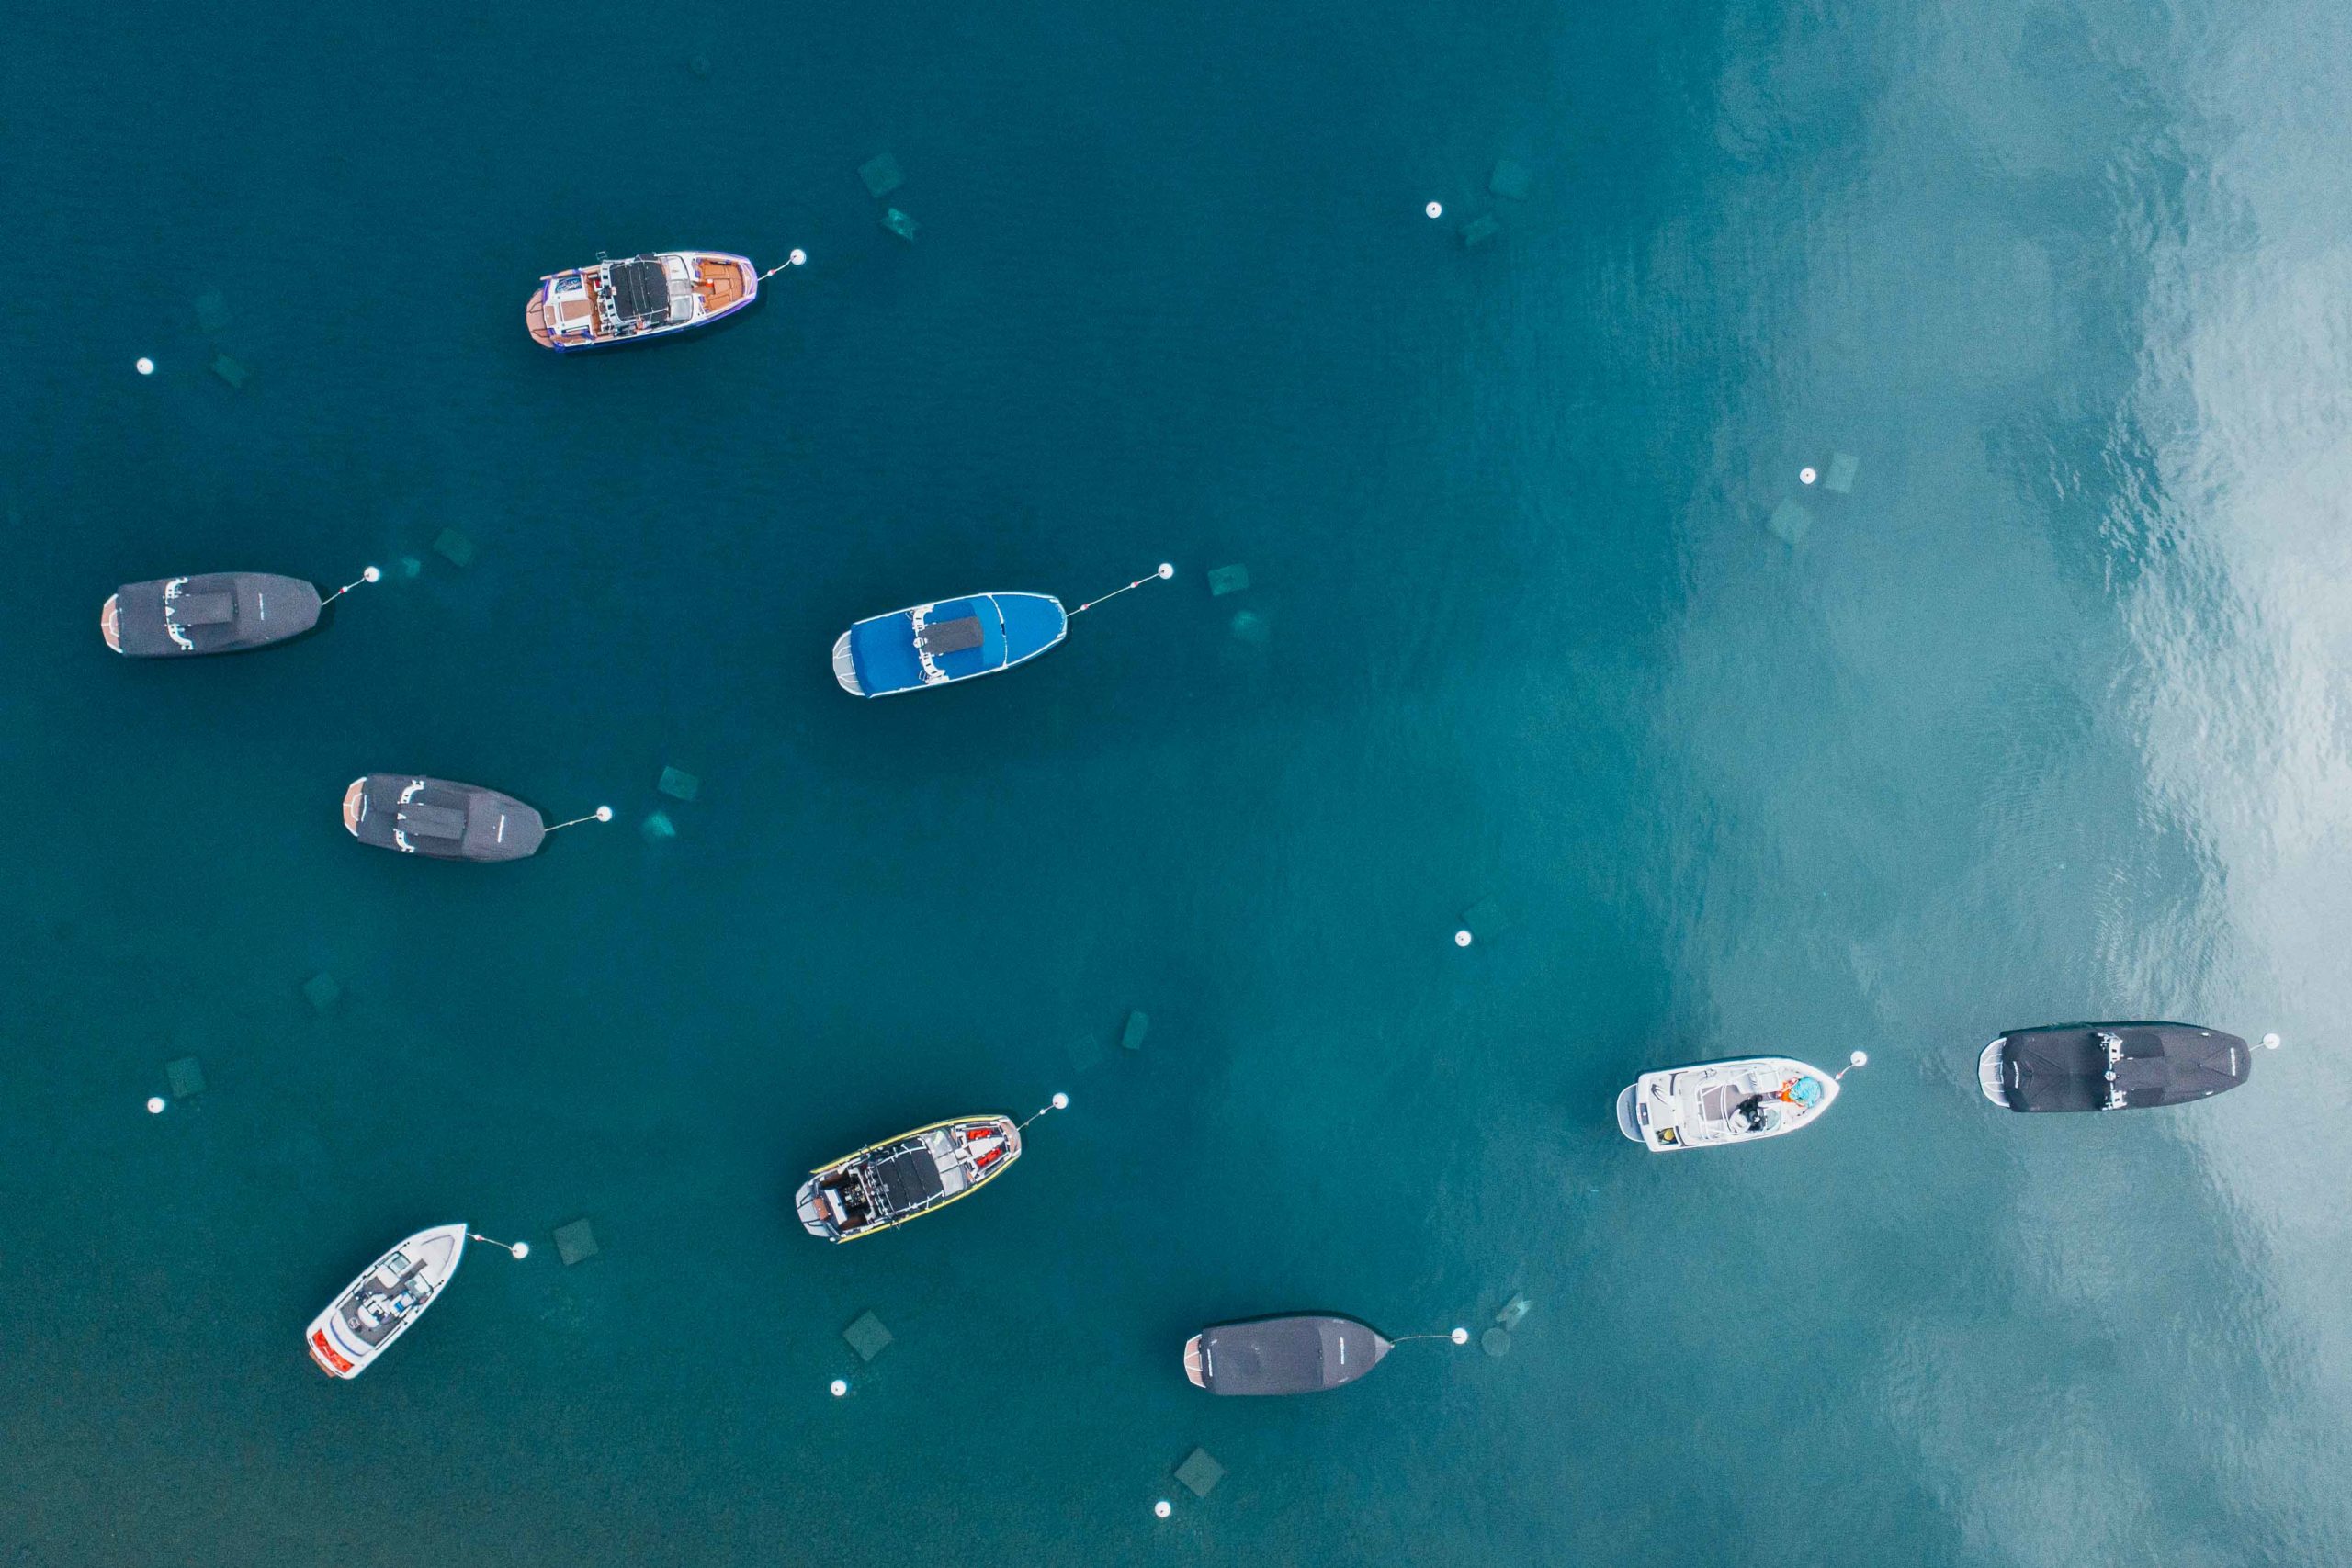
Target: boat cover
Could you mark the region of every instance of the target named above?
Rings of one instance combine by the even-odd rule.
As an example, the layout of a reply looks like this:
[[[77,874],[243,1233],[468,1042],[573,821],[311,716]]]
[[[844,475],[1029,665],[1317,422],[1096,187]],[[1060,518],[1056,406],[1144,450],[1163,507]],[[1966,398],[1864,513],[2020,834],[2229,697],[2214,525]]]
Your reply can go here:
[[[2238,1086],[2250,1075],[2252,1053],[2241,1038],[2180,1022],[2138,1021],[2075,1024],[2012,1031],[2003,1035],[2002,1073],[2007,1105],[2019,1111],[2089,1111],[2108,1108],[2110,1087],[2122,1092],[2124,1110],[2191,1102]],[[2121,1043],[2111,1087],[2106,1075],[2111,1064],[2100,1033],[2114,1034]]]
[[[1017,663],[1045,651],[1058,643],[1066,634],[1069,615],[1058,600],[1051,595],[1024,592],[1010,592],[992,595],[1007,643],[1007,663]]]
[[[1056,646],[1066,634],[1068,616],[1058,600],[1042,593],[1008,592],[970,596],[874,617],[855,625],[849,634],[849,654],[859,694],[869,696],[917,689],[1009,668]],[[925,658],[941,679],[926,679]],[[919,647],[915,615],[923,616]]]
[[[623,321],[653,325],[662,324],[669,320],[670,290],[666,271],[659,259],[634,259],[610,264],[610,276],[616,311]]]
[[[871,1178],[889,1216],[902,1215],[938,1198],[944,1190],[936,1161],[926,1145],[918,1140],[898,1146],[876,1157],[871,1168]]]
[[[861,685],[868,694],[912,689],[927,684],[915,641],[914,611],[908,609],[859,623],[852,634],[852,656]],[[950,681],[1001,669],[1006,663],[1006,645],[992,597],[981,596],[942,603],[925,609],[925,619],[932,626],[966,618],[975,623],[979,637],[970,646],[932,652],[932,664]]]
[[[322,603],[315,587],[307,581],[277,574],[232,572],[159,580],[125,585],[117,592],[117,637],[124,656],[148,658],[229,652],[266,646],[310,630],[319,619]]]
[[[1204,1386],[1218,1395],[1278,1395],[1314,1392],[1339,1386],[1360,1377],[1392,1348],[1388,1341],[1363,1323],[1335,1315],[1299,1315],[1216,1325],[1202,1334]]]
[[[365,779],[361,814],[354,832],[363,842],[436,858],[481,862],[514,860],[535,853],[546,833],[537,810],[502,793],[469,784],[402,774],[371,774]]]

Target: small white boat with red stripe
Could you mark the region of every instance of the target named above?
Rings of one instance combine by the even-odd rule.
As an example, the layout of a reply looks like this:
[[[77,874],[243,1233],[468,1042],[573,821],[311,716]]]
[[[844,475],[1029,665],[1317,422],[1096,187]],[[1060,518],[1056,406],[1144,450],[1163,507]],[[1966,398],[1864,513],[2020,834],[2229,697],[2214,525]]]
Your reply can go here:
[[[437,1300],[461,1261],[469,1233],[463,1223],[433,1227],[408,1236],[374,1262],[322,1311],[309,1327],[306,1345],[313,1360],[333,1378],[355,1379]]]

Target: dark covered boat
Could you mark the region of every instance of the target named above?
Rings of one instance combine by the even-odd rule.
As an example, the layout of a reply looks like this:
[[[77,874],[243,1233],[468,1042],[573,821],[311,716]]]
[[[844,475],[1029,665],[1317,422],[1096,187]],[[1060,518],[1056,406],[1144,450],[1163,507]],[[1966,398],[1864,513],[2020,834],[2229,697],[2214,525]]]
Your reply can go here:
[[[537,809],[502,793],[474,785],[412,775],[369,774],[352,783],[343,802],[343,822],[361,842],[435,858],[481,862],[508,861],[526,857],[537,852],[548,829]]]
[[[1022,1155],[1021,1129],[1006,1115],[977,1115],[946,1120],[869,1146],[819,1168],[797,1192],[797,1210],[805,1228],[817,1236],[842,1243],[894,1226],[956,1201],[1001,1175]]]
[[[1183,1354],[1186,1374],[1194,1384],[1219,1395],[1275,1395],[1303,1393],[1337,1387],[1360,1378],[1394,1348],[1391,1342],[1363,1324],[1337,1315],[1296,1315],[1210,1326],[1188,1341]]]
[[[2009,1031],[1985,1047],[1979,1056],[1979,1089],[1995,1103],[2018,1111],[2088,1111],[2154,1108],[2201,1100],[2240,1086],[2249,1077],[2254,1052],[2243,1038],[2189,1024],[2159,1021],[2069,1024]],[[2276,1048],[2278,1035],[2265,1035],[2261,1047]]]
[[[267,573],[231,572],[176,577],[123,585],[101,607],[101,633],[109,649],[131,658],[165,658],[240,651],[289,639],[315,626],[323,603],[318,590],[307,581]]]

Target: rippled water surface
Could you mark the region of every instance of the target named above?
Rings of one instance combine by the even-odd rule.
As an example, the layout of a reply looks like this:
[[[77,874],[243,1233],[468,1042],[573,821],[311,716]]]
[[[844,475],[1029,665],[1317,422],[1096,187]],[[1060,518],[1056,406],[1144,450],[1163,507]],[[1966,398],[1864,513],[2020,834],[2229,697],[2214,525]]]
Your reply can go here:
[[[2352,1562],[2344,1065],[2333,1032],[2352,1007],[2352,801],[2347,9],[2316,0],[1353,7],[216,7],[199,17],[9,6],[0,100],[10,307],[0,314],[0,476],[10,604],[0,708],[0,1562],[44,1564],[1019,1562],[2222,1565]],[[2288,1039],[2241,1093],[2147,1117],[2014,1118],[1979,1099],[1974,1054],[2012,1024],[2150,1015]],[[862,705],[833,689],[824,650],[857,615],[978,588],[1098,594],[1168,558],[1181,574],[1086,615],[1049,660],[959,691]],[[812,253],[752,314],[692,341],[560,362],[526,341],[521,305],[539,273],[608,251],[701,244],[775,260]],[[850,1249],[804,1236],[788,1200],[808,1165],[902,1126],[1073,1095],[977,1201]],[[1821,1128],[1758,1149],[1660,1160],[1618,1137],[1609,1101],[1640,1069],[1763,1049],[1829,1063],[1872,1053]],[[390,571],[292,648],[167,669],[107,657],[93,621],[119,581],[222,567],[345,581],[370,560]],[[1312,1401],[1212,1401],[1182,1378],[1182,1339],[1222,1317],[1324,1308],[1403,1333],[1486,1325],[1514,1293],[1535,1303],[1503,1357],[1415,1343],[1360,1386]],[[424,770],[618,818],[505,868],[425,865],[355,847],[334,818],[348,779]],[[524,1263],[477,1247],[444,1302],[364,1380],[330,1385],[300,1353],[301,1325],[390,1240],[448,1218],[537,1244]],[[140,1106],[192,1054],[209,1087],[152,1119]],[[839,1332],[871,1309],[896,1338],[869,1367]],[[1197,1446],[1228,1472],[1197,1500],[1170,1472]],[[567,1269],[551,1232],[585,1215],[601,1254]],[[876,202],[855,170],[887,149],[906,184]],[[690,804],[654,793],[665,764],[702,779]]]

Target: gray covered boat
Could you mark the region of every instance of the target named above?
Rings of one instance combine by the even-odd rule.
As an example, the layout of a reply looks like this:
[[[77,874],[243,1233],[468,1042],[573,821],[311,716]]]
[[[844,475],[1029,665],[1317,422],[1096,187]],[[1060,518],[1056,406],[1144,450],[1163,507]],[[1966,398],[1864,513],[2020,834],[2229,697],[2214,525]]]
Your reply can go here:
[[[167,658],[240,651],[284,641],[314,627],[324,602],[312,583],[290,577],[254,572],[232,572],[177,577],[123,585],[101,607],[101,633],[109,649],[131,658]]]
[[[1980,1090],[1995,1104],[2022,1112],[2093,1111],[2147,1109],[2191,1102],[2239,1087],[2249,1078],[2255,1052],[2243,1038],[2186,1022],[2119,1021],[2010,1030],[1983,1049],[1978,1061]],[[2275,1050],[2279,1037],[2267,1033],[2259,1044]]]
[[[1363,1376],[1394,1348],[1391,1342],[1361,1322],[1337,1315],[1295,1315],[1216,1325],[1192,1337],[1184,1348],[1186,1376],[1196,1385],[1219,1395],[1276,1395],[1309,1393],[1340,1386]]]
[[[481,862],[516,860],[535,853],[548,830],[538,811],[512,796],[480,786],[413,775],[369,774],[353,782],[343,801],[343,821],[349,831],[362,842],[435,858]]]

